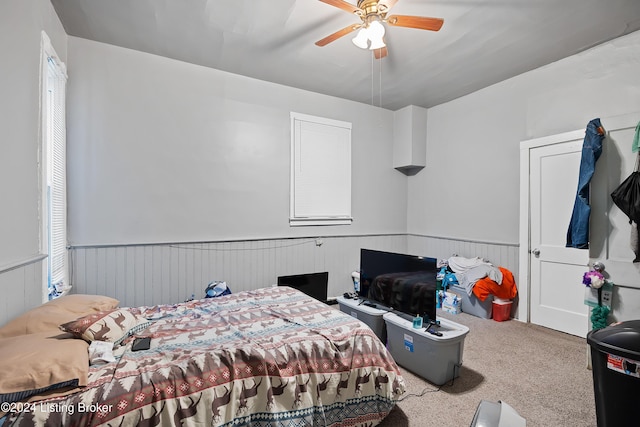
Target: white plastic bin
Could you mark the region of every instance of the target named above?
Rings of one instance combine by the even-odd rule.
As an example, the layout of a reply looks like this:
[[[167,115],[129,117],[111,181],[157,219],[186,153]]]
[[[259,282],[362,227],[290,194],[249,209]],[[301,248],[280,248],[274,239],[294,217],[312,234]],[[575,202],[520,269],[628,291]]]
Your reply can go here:
[[[484,301],[480,301],[474,294],[468,295],[465,289],[461,286],[450,286],[450,290],[462,296],[461,307],[462,312],[473,315],[477,317],[488,319],[492,318],[492,304],[494,297],[493,295],[489,295]]]
[[[386,344],[386,332],[385,323],[382,316],[389,311],[386,309],[376,308],[364,305],[361,299],[351,299],[341,296],[337,298],[337,300],[341,311],[348,314],[369,326],[382,342]]]
[[[443,318],[440,319],[440,326],[432,327],[443,335],[437,336],[426,331],[424,327],[420,329],[413,329],[411,321],[392,313],[388,313],[383,316],[387,330],[387,347],[395,360],[398,364],[436,385],[441,385],[458,376],[462,361],[465,337],[469,331],[468,327]]]
[[[500,401],[496,402],[482,400],[478,406],[470,427],[500,427],[504,426],[515,427],[526,427],[526,420],[522,417],[510,406],[504,402]]]

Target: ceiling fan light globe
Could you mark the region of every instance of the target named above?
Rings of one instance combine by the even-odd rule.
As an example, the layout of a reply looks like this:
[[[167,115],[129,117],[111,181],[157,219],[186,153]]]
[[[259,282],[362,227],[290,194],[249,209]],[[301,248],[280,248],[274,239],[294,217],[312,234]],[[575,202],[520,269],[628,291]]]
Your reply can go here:
[[[375,20],[369,24],[368,29],[368,35],[370,40],[376,40],[380,39],[380,41],[385,34],[385,28],[379,21]]]
[[[369,40],[368,33],[365,28],[361,28],[358,32],[356,36],[352,40],[353,44],[362,49],[367,49],[369,44]]]
[[[380,49],[386,47],[386,45],[381,37],[380,39],[375,39],[371,40],[371,44],[369,48],[371,50]]]

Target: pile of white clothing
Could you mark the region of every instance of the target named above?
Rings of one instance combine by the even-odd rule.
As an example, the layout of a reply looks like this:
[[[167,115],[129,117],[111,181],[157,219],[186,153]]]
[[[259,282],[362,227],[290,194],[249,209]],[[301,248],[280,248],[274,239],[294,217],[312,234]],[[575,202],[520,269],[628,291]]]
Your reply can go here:
[[[471,295],[474,286],[477,281],[485,277],[488,277],[500,285],[503,278],[501,270],[490,263],[479,257],[470,258],[466,258],[458,256],[453,256],[447,259],[447,263],[449,267],[455,274],[460,286],[464,288],[468,295]]]

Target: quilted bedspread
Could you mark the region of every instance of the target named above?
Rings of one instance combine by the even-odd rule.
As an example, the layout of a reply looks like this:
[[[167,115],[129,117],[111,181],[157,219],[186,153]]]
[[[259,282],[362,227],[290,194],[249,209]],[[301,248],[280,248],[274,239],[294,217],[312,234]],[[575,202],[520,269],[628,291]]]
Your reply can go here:
[[[205,426],[375,426],[386,416],[404,390],[404,383],[397,366],[385,347],[368,327],[356,319],[289,287],[272,287],[220,297],[172,305],[131,308],[151,320],[153,324],[137,335],[151,337],[151,349],[131,352],[132,337],[116,352],[117,362],[90,367],[88,386],[68,396],[38,401],[31,405],[28,413],[15,414],[4,425],[124,426],[190,425]]]

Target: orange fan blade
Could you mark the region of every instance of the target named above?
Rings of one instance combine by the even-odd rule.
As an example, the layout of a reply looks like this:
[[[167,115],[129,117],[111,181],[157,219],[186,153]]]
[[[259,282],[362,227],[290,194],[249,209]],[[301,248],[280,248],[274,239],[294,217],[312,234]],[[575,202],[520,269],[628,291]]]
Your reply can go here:
[[[320,1],[330,5],[341,9],[350,13],[354,13],[354,14],[358,12],[362,13],[362,10],[356,6],[352,4],[342,0],[320,0]]]
[[[387,19],[387,23],[394,26],[406,27],[411,28],[427,30],[434,31],[439,31],[443,24],[444,20],[440,18],[422,17],[416,16],[396,15],[392,15]]]
[[[320,40],[315,43],[316,45],[321,47],[326,45],[352,32],[361,26],[360,24],[352,24]]]
[[[383,13],[387,13],[397,2],[399,0],[380,0],[378,3],[378,10]]]
[[[384,48],[376,49],[374,51],[374,55],[375,59],[381,59],[387,56],[388,52],[387,47],[382,47]]]

